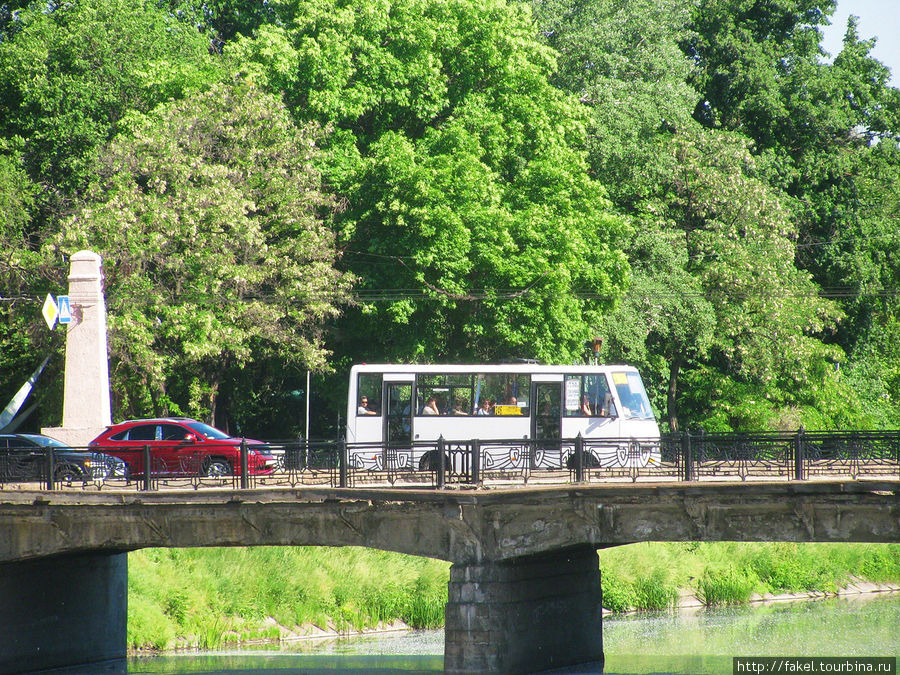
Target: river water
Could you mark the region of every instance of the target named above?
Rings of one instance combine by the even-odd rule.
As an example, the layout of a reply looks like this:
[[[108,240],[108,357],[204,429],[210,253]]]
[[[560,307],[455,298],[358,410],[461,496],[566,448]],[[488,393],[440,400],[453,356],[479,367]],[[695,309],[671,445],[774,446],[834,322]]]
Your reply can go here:
[[[674,674],[697,675],[732,673],[732,656],[820,656],[831,657],[868,656],[900,657],[900,593],[738,607],[638,614],[604,618],[605,674]],[[128,662],[128,673],[205,673],[282,674],[287,672],[308,674],[343,673],[431,673],[443,670],[443,631],[420,631],[321,641],[298,641],[269,647],[205,653],[190,653],[131,658]],[[600,672],[596,669],[582,668],[568,672]]]

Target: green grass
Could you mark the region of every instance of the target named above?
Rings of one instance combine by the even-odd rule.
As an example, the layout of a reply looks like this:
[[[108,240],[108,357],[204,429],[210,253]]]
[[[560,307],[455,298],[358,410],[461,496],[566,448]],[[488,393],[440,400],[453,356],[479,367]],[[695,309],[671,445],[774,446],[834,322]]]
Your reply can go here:
[[[706,606],[744,604],[750,600],[751,596],[760,586],[760,582],[752,571],[728,568],[718,569],[712,567],[707,569],[699,580],[697,590],[697,596]]]
[[[132,649],[214,648],[229,642],[277,639],[280,630],[272,621],[289,629],[310,624],[353,632],[398,619],[417,629],[443,626],[449,563],[362,548],[254,547],[201,549],[147,549],[129,554],[128,643]],[[818,591],[833,592],[855,579],[900,584],[900,545],[892,544],[643,543],[600,550],[604,607],[617,612],[671,608],[683,593],[695,594],[707,605],[746,603],[753,593]]]
[[[707,605],[746,603],[753,593],[818,592],[834,592],[856,579],[886,583],[900,583],[900,544],[805,544],[783,543],[643,543],[600,550],[604,606],[614,611],[653,609],[660,607],[661,602],[647,602],[660,596],[661,590],[650,596],[644,591],[652,578],[665,588],[676,587],[679,593],[693,593]]]
[[[289,629],[309,624],[346,631],[360,630],[398,619],[417,629],[443,626],[449,563],[360,548],[255,547],[251,548],[185,549],[149,549],[129,554],[128,644],[131,648],[169,649],[181,646],[216,647],[226,642],[278,637],[278,630],[268,618]]]

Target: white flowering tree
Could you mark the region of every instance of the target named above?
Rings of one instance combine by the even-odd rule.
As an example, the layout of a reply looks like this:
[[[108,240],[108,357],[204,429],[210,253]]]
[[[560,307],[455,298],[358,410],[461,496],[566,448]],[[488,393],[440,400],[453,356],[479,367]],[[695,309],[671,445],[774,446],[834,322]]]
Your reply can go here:
[[[183,412],[216,419],[216,404],[226,382],[235,379],[249,365],[255,374],[242,393],[229,389],[230,403],[244,401],[266,386],[266,378],[291,369],[325,369],[326,353],[321,340],[322,323],[336,316],[346,297],[349,277],[335,270],[335,240],[321,219],[330,207],[313,164],[317,134],[314,128],[297,129],[279,100],[246,84],[220,86],[131,119],[131,132],[122,134],[102,150],[95,168],[97,176],[83,202],[50,245],[66,253],[87,247],[103,255],[109,318],[113,382],[119,414]]]

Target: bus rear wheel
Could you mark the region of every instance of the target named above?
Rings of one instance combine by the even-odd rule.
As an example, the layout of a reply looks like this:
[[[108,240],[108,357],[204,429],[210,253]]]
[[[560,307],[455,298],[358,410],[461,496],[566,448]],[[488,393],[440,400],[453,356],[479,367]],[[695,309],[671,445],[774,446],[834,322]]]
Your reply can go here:
[[[419,461],[419,471],[435,471],[439,470],[440,460],[440,455],[438,451],[432,450],[425,453]],[[444,464],[445,470],[450,468],[450,459],[449,455],[445,453],[444,456]]]
[[[597,457],[592,452],[581,451],[582,463],[582,467],[586,469],[594,469],[600,467],[600,463]],[[566,468],[573,471],[576,467],[577,458],[574,452],[566,459]]]

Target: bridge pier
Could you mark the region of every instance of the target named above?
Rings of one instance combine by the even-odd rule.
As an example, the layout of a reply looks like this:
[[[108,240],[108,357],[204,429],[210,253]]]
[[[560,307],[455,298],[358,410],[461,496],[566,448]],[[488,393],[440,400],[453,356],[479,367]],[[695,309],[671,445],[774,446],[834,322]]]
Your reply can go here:
[[[449,597],[445,612],[445,672],[455,674],[492,673],[527,673],[593,662],[601,669],[603,661],[601,581],[597,551],[591,546],[580,546],[554,552],[500,561],[475,564],[452,564],[450,572]]]
[[[123,673],[126,653],[127,553],[90,553],[58,556],[0,564],[0,674],[64,667],[76,672],[114,672],[118,663]],[[74,670],[80,666],[85,670]]]

